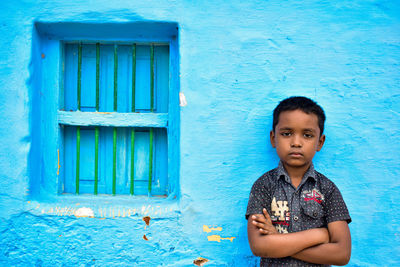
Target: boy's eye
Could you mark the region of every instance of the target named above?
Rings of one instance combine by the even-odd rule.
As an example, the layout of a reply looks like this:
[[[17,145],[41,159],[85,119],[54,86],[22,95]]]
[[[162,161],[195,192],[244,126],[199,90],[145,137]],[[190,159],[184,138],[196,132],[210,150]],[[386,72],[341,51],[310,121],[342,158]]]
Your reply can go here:
[[[281,135],[286,137],[287,136],[291,136],[291,133],[289,132],[282,132]]]
[[[313,134],[305,133],[304,136],[306,138],[312,138],[313,136]]]

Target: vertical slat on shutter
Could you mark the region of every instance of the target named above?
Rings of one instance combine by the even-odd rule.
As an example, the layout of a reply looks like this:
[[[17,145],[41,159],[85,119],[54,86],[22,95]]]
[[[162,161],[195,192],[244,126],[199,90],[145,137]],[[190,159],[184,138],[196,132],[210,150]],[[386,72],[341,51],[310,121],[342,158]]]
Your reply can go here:
[[[150,49],[150,108],[151,112],[154,112],[154,46],[155,45],[151,44]],[[150,128],[150,134],[149,139],[150,137],[149,148],[149,173],[148,190],[149,196],[151,193],[152,184],[153,164],[153,128]]]
[[[99,143],[99,127],[95,127],[95,173],[94,190],[94,194],[97,195],[98,193],[98,171],[99,151],[98,147]],[[99,110],[99,73],[100,67],[99,69],[100,61],[100,44],[96,42],[96,112],[100,111]]]
[[[113,171],[112,190],[112,194],[115,195],[116,193],[116,163],[117,135],[117,128],[114,127],[113,130]],[[117,112],[117,92],[118,84],[117,86],[118,70],[118,55],[117,50],[118,48],[116,44],[114,46],[114,112]]]
[[[133,44],[132,49],[132,107],[131,111],[135,113],[135,100],[136,72],[136,44]],[[131,130],[131,167],[130,188],[130,194],[134,196],[134,172],[135,174],[134,167],[134,153],[135,135],[135,131],[133,127]]]
[[[82,61],[82,45],[83,44],[79,43],[78,48],[78,59],[77,88],[77,107],[80,112],[81,109],[81,81]],[[78,125],[76,135],[76,187],[76,194],[79,194],[79,187],[80,167],[80,128]]]

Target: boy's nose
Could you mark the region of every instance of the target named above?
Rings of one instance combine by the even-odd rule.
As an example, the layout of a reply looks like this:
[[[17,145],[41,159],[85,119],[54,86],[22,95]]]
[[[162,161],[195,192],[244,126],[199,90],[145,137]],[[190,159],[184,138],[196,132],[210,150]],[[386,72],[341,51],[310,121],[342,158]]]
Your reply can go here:
[[[301,141],[301,139],[295,135],[295,137],[294,135],[291,141],[291,146],[294,147],[300,147],[302,146]]]

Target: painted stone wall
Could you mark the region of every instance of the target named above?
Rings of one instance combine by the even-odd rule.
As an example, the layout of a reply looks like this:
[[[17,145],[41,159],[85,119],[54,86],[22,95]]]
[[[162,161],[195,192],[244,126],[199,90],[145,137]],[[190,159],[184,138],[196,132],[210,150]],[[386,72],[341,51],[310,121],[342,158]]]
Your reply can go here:
[[[245,210],[251,185],[259,176],[276,165],[278,160],[268,141],[272,110],[281,99],[293,95],[303,95],[313,98],[324,107],[327,115],[326,144],[315,160],[316,168],[332,179],[340,188],[354,220],[350,225],[353,242],[353,252],[349,266],[394,266],[400,263],[400,187],[399,178],[400,82],[399,75],[400,53],[400,7],[395,1],[184,1],[72,1],[1,1],[0,6],[0,65],[0,264],[14,266],[112,266],[193,266],[193,260],[199,257],[208,259],[207,266],[256,266],[258,261],[251,253],[247,242]],[[115,25],[145,21],[177,23],[179,36],[179,89],[181,93],[179,163],[179,187],[177,198],[153,200],[145,198],[100,198],[79,196],[67,198],[55,195],[40,195],[38,199],[30,190],[34,182],[41,183],[38,173],[47,172],[31,164],[44,146],[35,143],[37,115],[36,99],[51,94],[51,88],[38,92],[40,80],[35,72],[40,64],[40,48],[35,47],[35,23],[106,23]],[[41,115],[40,120],[52,119]]]

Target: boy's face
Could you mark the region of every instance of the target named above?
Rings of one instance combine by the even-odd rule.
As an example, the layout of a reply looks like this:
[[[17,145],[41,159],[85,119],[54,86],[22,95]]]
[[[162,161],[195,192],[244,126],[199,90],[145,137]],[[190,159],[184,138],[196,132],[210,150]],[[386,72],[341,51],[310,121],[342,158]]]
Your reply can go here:
[[[320,129],[318,125],[318,118],[314,113],[308,114],[300,110],[294,110],[292,111],[285,111],[280,114],[279,117],[278,123],[275,128],[275,131],[271,131],[270,136],[271,145],[275,148],[280,159],[287,170],[290,168],[307,168],[309,167],[316,152],[321,150],[325,140],[325,135],[320,136]]]

